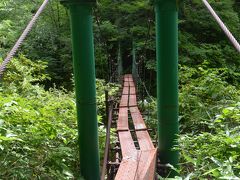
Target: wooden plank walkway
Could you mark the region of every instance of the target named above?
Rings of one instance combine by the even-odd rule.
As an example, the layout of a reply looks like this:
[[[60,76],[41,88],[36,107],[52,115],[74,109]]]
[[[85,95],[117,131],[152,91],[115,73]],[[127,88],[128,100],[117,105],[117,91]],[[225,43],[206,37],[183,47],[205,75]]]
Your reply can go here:
[[[121,162],[115,178],[117,180],[154,180],[155,169],[157,150],[154,146],[152,142],[143,119],[142,115],[137,106],[136,90],[135,85],[131,74],[124,75],[124,79],[122,95],[119,106],[119,112],[118,116],[117,127],[118,135],[120,143],[122,155],[122,160]],[[137,139],[139,146],[140,150],[137,150],[136,146],[135,146],[133,138],[129,128],[129,113],[133,123],[135,135]]]

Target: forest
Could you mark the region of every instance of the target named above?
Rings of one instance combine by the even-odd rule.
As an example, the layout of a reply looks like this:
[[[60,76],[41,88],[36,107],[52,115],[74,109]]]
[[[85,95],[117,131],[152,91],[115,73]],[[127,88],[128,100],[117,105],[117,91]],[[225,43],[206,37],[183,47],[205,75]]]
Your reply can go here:
[[[71,37],[69,11],[57,0],[50,0],[46,8],[37,21],[32,30],[8,66],[0,83],[0,179],[80,179],[79,162],[78,135],[73,73]],[[216,22],[200,0],[187,0],[179,2],[178,38],[179,102],[179,132],[178,145],[173,150],[180,152],[179,167],[168,166],[179,174],[173,179],[181,180],[198,179],[240,179],[240,55],[232,45]],[[154,4],[148,0],[98,0],[93,9],[93,21],[97,100],[97,110],[100,162],[102,166],[105,144],[106,130],[105,91],[108,90],[110,96],[117,97],[121,88],[118,75],[118,63],[120,55],[123,63],[123,74],[132,72],[133,41],[135,46],[137,66],[139,74],[138,90],[140,95],[138,102],[144,115],[144,119],[148,127],[152,129],[151,135],[152,139],[157,139],[157,93],[156,36]],[[39,0],[0,0],[0,65],[3,60],[43,1]],[[240,0],[208,0],[211,5],[238,41],[240,43]],[[113,128],[111,132],[111,141],[112,145],[117,139]],[[159,175],[157,179],[166,179]]]

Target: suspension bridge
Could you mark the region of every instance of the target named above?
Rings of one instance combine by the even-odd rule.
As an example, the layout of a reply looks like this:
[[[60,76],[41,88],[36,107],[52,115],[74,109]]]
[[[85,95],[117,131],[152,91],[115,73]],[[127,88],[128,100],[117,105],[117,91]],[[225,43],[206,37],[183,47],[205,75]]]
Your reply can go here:
[[[107,179],[126,180],[148,180],[155,179],[156,175],[165,164],[170,164],[176,167],[178,166],[178,152],[171,149],[177,144],[176,142],[178,131],[178,80],[177,76],[178,62],[178,39],[177,35],[178,31],[177,25],[178,9],[177,1],[173,0],[156,0],[154,4],[156,15],[156,35],[158,72],[157,77],[158,91],[157,95],[158,103],[158,146],[155,147],[141,113],[138,107],[137,98],[137,90],[136,86],[137,82],[136,68],[135,66],[136,60],[134,59],[132,67],[132,74],[121,75],[122,67],[119,66],[119,74],[123,79],[121,96],[119,102],[115,102],[117,111],[114,110],[113,103],[107,109],[108,119],[105,154],[100,178],[100,164],[99,160],[98,139],[97,112],[95,78],[94,55],[92,20],[92,9],[96,2],[95,0],[62,0],[62,2],[68,9],[70,13],[72,36],[75,86],[79,136],[80,164],[80,174],[87,180]],[[10,51],[0,67],[0,76],[1,78],[9,63],[31,30],[36,21],[47,5],[50,0],[45,0],[11,50]],[[207,1],[208,0],[201,0],[217,22],[237,51],[240,52],[240,45]],[[116,144],[114,157],[110,156],[110,131],[113,126],[112,119],[115,112],[117,115],[116,127],[118,140]],[[171,171],[168,175],[173,177],[176,173]],[[114,161],[110,161],[113,157]]]

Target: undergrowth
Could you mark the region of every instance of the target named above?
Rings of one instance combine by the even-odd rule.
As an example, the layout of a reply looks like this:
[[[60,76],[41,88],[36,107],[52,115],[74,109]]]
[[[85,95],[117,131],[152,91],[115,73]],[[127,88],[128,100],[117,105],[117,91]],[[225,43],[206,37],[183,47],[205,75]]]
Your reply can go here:
[[[47,92],[40,83],[49,78],[45,73],[46,63],[39,61],[35,63],[21,55],[18,59],[14,59],[5,75],[0,88],[0,175],[0,179],[74,179],[79,177],[79,161],[77,127],[75,96],[73,92],[69,92],[64,89],[51,88]],[[102,158],[105,145],[105,128],[102,122],[105,117],[105,99],[104,92],[105,88],[112,89],[110,94],[114,94],[119,88],[113,84],[107,84],[102,80],[97,80],[97,96],[98,110],[99,132],[99,145],[101,158]]]
[[[240,179],[240,96],[239,85],[236,83],[229,83],[228,80],[231,75],[228,69],[220,68],[209,68],[207,63],[205,62],[195,68],[184,66],[180,66],[180,78],[179,107],[179,122],[180,126],[179,145],[173,149],[180,151],[180,168],[178,171],[180,176],[172,179],[230,179],[228,180]],[[157,116],[156,101],[145,100],[145,111],[150,113],[150,117],[146,116],[145,118],[149,126],[154,130],[157,125]],[[156,134],[154,133],[152,138],[156,138]]]

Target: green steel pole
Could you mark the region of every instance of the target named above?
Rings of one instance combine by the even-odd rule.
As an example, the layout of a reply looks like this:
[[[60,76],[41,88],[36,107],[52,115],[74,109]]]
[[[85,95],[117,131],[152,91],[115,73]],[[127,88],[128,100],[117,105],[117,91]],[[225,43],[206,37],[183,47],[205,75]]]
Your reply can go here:
[[[178,162],[179,152],[171,150],[177,143],[177,136],[179,132],[178,123],[178,26],[177,24],[178,16],[176,0],[156,0],[155,4],[156,20],[156,31],[157,73],[157,93],[158,115],[158,143],[160,163],[164,164],[169,163],[174,166],[178,168]],[[173,176],[176,174],[172,171],[171,176]]]
[[[65,1],[69,7],[71,23],[72,40],[74,73],[76,96],[77,111],[78,125],[79,141],[80,155],[80,169],[81,175],[84,179],[89,180],[96,180],[100,179],[99,162],[98,135],[97,113],[96,104],[95,70],[94,53],[93,37],[92,14],[92,9],[93,1],[76,0],[72,1],[68,0],[69,1]]]

